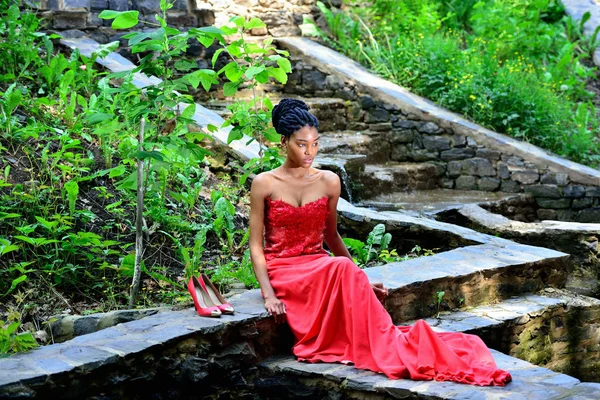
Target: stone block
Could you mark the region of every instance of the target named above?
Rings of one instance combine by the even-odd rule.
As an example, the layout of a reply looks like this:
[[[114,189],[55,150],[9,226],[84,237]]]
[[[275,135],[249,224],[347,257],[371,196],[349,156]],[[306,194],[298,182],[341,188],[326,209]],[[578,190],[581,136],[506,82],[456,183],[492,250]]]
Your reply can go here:
[[[521,191],[521,185],[517,182],[510,180],[503,180],[501,184],[501,190],[502,192],[513,193],[517,193]]]
[[[522,170],[520,171],[513,171],[511,175],[511,179],[520,183],[527,185],[532,184],[538,181],[539,177],[539,173],[536,171]]]
[[[57,11],[60,9],[59,0],[48,0],[47,3],[47,7],[48,9],[53,11]]]
[[[99,321],[99,317],[91,315],[89,316],[84,316],[79,318],[75,320],[73,326],[73,330],[74,336],[79,336],[84,335],[95,332],[97,330],[97,326]]]
[[[74,10],[85,10],[89,11],[91,7],[91,0],[63,0],[63,10],[67,11]]]
[[[454,180],[452,179],[442,179],[441,184],[443,188],[448,189],[453,189],[454,187]]]
[[[524,187],[524,191],[531,194],[536,197],[555,198],[560,198],[562,197],[559,189],[557,185],[553,185],[547,184],[545,185],[538,184],[534,185],[531,185]]]
[[[552,209],[538,209],[536,213],[539,220],[557,220],[557,211]]]
[[[596,186],[590,186],[586,187],[586,197],[600,197],[600,187]]]
[[[480,158],[474,158],[461,161],[462,167],[462,173],[466,175],[487,176],[495,176],[496,172],[489,160]]]
[[[195,16],[191,14],[180,12],[168,12],[168,21],[172,26],[181,27],[187,26],[188,27],[194,27],[198,26],[198,22]]]
[[[462,135],[454,134],[452,137],[452,146],[455,147],[465,147],[467,143],[466,137]]]
[[[365,122],[370,123],[385,122],[390,121],[390,113],[386,110],[382,108],[376,107],[377,108],[373,108],[369,109],[365,117]]]
[[[523,167],[525,164],[524,160],[520,157],[518,156],[502,154],[500,159],[510,165]]]
[[[362,109],[367,110],[368,110],[375,107],[377,105],[376,104],[372,97],[368,95],[361,95],[358,100],[360,105]]]
[[[108,7],[108,0],[91,0],[90,6],[91,10],[97,11],[101,11],[107,9]]]
[[[191,12],[196,16],[198,23],[198,27],[203,27],[215,25],[216,20],[214,10],[210,9],[198,9],[200,10],[195,10]]]
[[[421,162],[422,161],[434,161],[439,159],[438,157],[438,153],[436,152],[432,152],[425,149],[413,149],[410,153],[410,158],[415,161]]]
[[[109,9],[116,11],[125,11],[129,9],[129,4],[128,0],[108,0],[109,2]]]
[[[435,123],[433,122],[422,122],[417,124],[417,130],[422,133],[429,134],[433,134],[440,133],[441,131],[440,127]]]
[[[467,146],[474,148],[478,147],[478,143],[473,138],[469,137],[467,137]]]
[[[475,150],[468,148],[451,148],[453,149],[446,150],[441,152],[440,158],[445,161],[462,160],[474,157],[475,154]]]
[[[592,206],[593,202],[592,198],[588,197],[580,199],[574,199],[572,203],[572,208],[575,209],[580,209],[587,208]]]
[[[76,12],[55,12],[53,19],[53,27],[60,30],[71,29],[81,29],[86,28],[87,22],[88,12],[78,11]]]
[[[407,129],[414,129],[416,125],[414,121],[409,120],[399,119],[394,120],[394,118],[392,118],[392,125],[394,128]]]
[[[510,177],[510,171],[507,164],[503,162],[498,162],[496,165],[498,177],[503,180],[511,178]]]
[[[558,199],[548,198],[537,197],[536,202],[541,208],[545,208],[558,209],[569,208],[571,205],[571,199],[565,198]]]
[[[432,150],[446,150],[451,148],[451,143],[450,139],[435,135],[424,135],[423,138],[423,145],[425,149]]]
[[[497,190],[500,186],[501,181],[497,178],[493,177],[484,177],[478,180],[478,186],[479,190],[488,191],[493,191]]]
[[[458,177],[455,182],[455,188],[459,190],[476,190],[477,188],[477,179],[475,176],[461,175],[463,176]]]
[[[393,147],[392,145],[391,159],[394,161],[407,161],[411,152],[409,150],[406,145],[394,145]]]
[[[420,134],[416,132],[414,132],[412,146],[415,149],[423,149],[423,136]]]
[[[409,130],[402,130],[398,131],[392,131],[391,138],[392,144],[403,143],[412,143],[414,138],[414,134],[413,131]]]
[[[585,196],[586,192],[585,188],[584,186],[576,185],[571,185],[563,187],[563,196],[569,198],[581,198]]]
[[[585,209],[579,212],[575,219],[576,222],[587,223],[600,223],[600,208],[588,208],[590,209]]]
[[[325,86],[325,82],[326,76],[319,71],[315,70],[303,70],[302,73],[302,82],[305,87],[310,90],[316,90],[321,88]]]
[[[447,165],[447,171],[448,175],[452,177],[459,177],[462,171],[462,163],[459,161],[449,161]]]
[[[544,184],[555,184],[560,186],[564,186],[568,184],[569,182],[569,177],[567,174],[563,173],[549,172],[547,172],[541,176],[540,182]]]
[[[440,177],[445,175],[447,168],[447,164],[443,162],[436,161],[432,161],[425,164],[426,165],[432,165],[435,167],[435,171],[436,177]]]
[[[558,209],[557,211],[556,209],[557,215],[557,219],[561,221],[572,221],[575,211],[574,211],[570,209]]]
[[[500,152],[496,150],[492,150],[485,148],[481,148],[476,150],[476,157],[480,158],[484,158],[487,159],[491,161],[495,161],[499,160],[501,156]]]

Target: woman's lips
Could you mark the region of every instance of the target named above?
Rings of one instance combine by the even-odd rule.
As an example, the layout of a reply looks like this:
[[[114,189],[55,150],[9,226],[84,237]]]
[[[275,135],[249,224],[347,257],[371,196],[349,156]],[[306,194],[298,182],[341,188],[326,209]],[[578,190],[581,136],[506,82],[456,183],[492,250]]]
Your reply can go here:
[[[304,163],[309,164],[313,162],[313,159],[306,159],[305,158]]]

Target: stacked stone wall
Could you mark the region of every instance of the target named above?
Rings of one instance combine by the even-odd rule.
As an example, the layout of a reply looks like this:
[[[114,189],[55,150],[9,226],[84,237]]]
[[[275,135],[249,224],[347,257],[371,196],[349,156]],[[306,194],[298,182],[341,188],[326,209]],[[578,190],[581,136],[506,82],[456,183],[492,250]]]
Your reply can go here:
[[[370,143],[370,152],[387,155],[386,160],[375,160],[405,163],[424,163],[434,165],[439,188],[514,193],[522,193],[535,200],[504,205],[495,210],[518,220],[548,219],[583,222],[600,222],[600,186],[589,183],[594,179],[582,180],[570,176],[568,168],[558,171],[546,166],[537,164],[523,157],[486,146],[461,130],[440,127],[441,123],[426,120],[403,110],[396,104],[390,104],[363,93],[351,82],[344,81],[337,76],[328,74],[297,58],[290,79],[283,91],[310,97],[338,97],[346,100],[346,108],[334,110],[337,114],[326,119],[328,128],[332,121],[338,121],[332,129],[360,131],[376,137]]]

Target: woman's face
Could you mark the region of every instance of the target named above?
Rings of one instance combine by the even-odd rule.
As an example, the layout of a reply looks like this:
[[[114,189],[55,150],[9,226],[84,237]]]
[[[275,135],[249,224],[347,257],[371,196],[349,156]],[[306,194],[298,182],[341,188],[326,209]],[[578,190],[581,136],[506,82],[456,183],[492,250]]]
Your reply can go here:
[[[282,143],[287,143],[287,158],[295,164],[301,167],[308,168],[310,167],[318,151],[318,140],[319,138],[317,129],[315,127],[305,126],[292,134],[287,140],[282,136]]]

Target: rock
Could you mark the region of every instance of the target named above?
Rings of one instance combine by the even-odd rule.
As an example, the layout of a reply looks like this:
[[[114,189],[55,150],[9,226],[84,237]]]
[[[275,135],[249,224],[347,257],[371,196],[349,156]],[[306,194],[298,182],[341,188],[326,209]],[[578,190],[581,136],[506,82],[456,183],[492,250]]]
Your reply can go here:
[[[556,185],[532,185],[524,187],[524,191],[531,194],[536,197],[557,198],[562,198],[560,191]]]
[[[109,9],[115,11],[124,11],[128,10],[128,0],[109,0]]]
[[[450,141],[449,139],[439,136],[431,136],[427,135],[423,137],[423,145],[426,149],[431,150],[446,150],[451,148]]]
[[[88,334],[96,331],[99,319],[97,316],[89,315],[90,316],[85,316],[78,318],[74,321],[73,328],[73,332],[74,336],[78,336]]]
[[[415,149],[422,149],[423,147],[423,136],[420,134],[416,132],[414,132],[413,139],[412,147]]]
[[[519,183],[511,180],[503,180],[501,184],[501,190],[502,192],[513,193],[517,193],[521,191],[521,187]]]
[[[452,137],[452,141],[453,147],[462,147],[466,146],[467,142],[466,137],[461,135],[455,134]]]
[[[386,122],[390,120],[390,113],[386,110],[382,108],[376,107],[378,108],[373,108],[369,109],[365,117],[365,122],[370,123],[382,122]]]
[[[467,175],[486,176],[495,176],[496,172],[491,163],[490,160],[481,158],[474,158],[461,161],[462,167],[462,173]]]
[[[446,150],[441,152],[441,159],[445,161],[461,160],[471,158],[475,155],[475,150],[468,148],[451,148],[453,149]]]
[[[535,183],[539,178],[539,174],[535,171],[524,170],[520,171],[513,171],[511,175],[511,180],[516,181],[526,185]]]
[[[394,117],[392,117],[392,125],[394,128],[407,129],[412,129],[416,127],[415,122],[410,120],[398,119],[394,120]]]
[[[544,184],[555,184],[560,186],[564,186],[568,184],[569,182],[569,177],[568,175],[564,173],[547,172],[541,177],[540,182]]]
[[[460,176],[462,169],[462,165],[460,161],[449,161],[447,165],[447,171],[448,175],[452,177],[456,177]]]
[[[596,186],[590,186],[586,187],[586,197],[600,197],[600,187]]]
[[[571,200],[564,198],[558,199],[546,198],[536,197],[536,203],[542,208],[549,208],[556,209],[569,208],[571,204]]]
[[[502,162],[498,162],[496,166],[498,175],[498,177],[504,180],[510,178],[510,171],[507,164]]]
[[[477,181],[476,177],[472,176],[463,175],[459,177],[458,177],[455,182],[455,188],[459,190],[476,190],[477,188]]]
[[[392,145],[391,159],[394,161],[407,161],[411,152],[409,150],[406,145],[394,145],[393,147]]]
[[[413,149],[410,153],[410,158],[411,158],[415,161],[433,161],[438,160],[438,153],[436,152],[431,152],[425,149]]]
[[[500,186],[501,181],[497,178],[491,177],[485,177],[478,180],[478,186],[479,190],[488,191],[493,191],[497,190]]]
[[[510,155],[502,154],[501,159],[503,161],[510,165],[523,167],[525,165],[524,161],[521,157]]]
[[[475,148],[476,147],[478,147],[478,145],[476,141],[472,138],[471,137],[467,137],[467,146]]]
[[[90,6],[92,11],[93,10],[102,11],[108,8],[108,0],[91,0]]]
[[[66,10],[85,10],[89,11],[90,9],[91,3],[90,5],[90,0],[63,0],[63,9]]]
[[[74,11],[72,12],[58,12],[54,13],[53,22],[53,27],[60,30],[71,29],[81,29],[86,27],[87,23],[87,19],[88,13],[84,11]]]
[[[375,102],[370,95],[363,95],[359,97],[359,103],[362,109],[367,110],[375,107],[376,106]]]
[[[325,86],[325,82],[326,76],[319,71],[315,70],[303,70],[302,73],[302,80],[303,84],[307,89],[312,90],[316,90],[321,88]]]
[[[425,164],[428,165],[433,165],[435,168],[435,173],[437,177],[440,177],[445,175],[447,168],[447,164],[443,162],[435,161],[431,161]]]
[[[581,209],[586,208],[592,206],[593,202],[592,198],[588,197],[580,199],[574,199],[572,203],[572,208],[575,209]]]
[[[536,213],[539,220],[556,220],[557,218],[557,214],[556,210],[550,209],[538,209]]]
[[[580,211],[578,214],[575,218],[576,223],[577,222],[588,223],[600,223],[600,208],[590,208]]]
[[[492,150],[485,148],[481,148],[476,150],[476,157],[483,158],[487,159],[491,161],[495,161],[499,160],[501,156],[500,152],[496,150]]]
[[[67,30],[60,32],[60,33],[63,38],[74,39],[81,38],[85,36],[85,34],[83,31],[76,29],[69,29],[71,30]]]
[[[44,344],[48,342],[48,334],[47,332],[43,330],[39,330],[34,333],[34,337],[37,341],[42,343]]]
[[[441,132],[441,130],[439,126],[433,122],[424,122],[426,123],[420,122],[422,123],[417,123],[417,130],[420,132],[427,134],[435,134]]]
[[[585,196],[586,192],[585,188],[584,186],[576,185],[571,185],[563,187],[563,193],[564,197],[571,198],[580,198]]]
[[[335,91],[339,90],[345,86],[345,82],[339,77],[336,75],[328,75],[325,79],[326,87],[330,89]]]
[[[391,141],[393,144],[402,143],[412,143],[414,138],[414,135],[413,131],[407,130],[402,130],[400,131],[392,131],[391,137]]]

